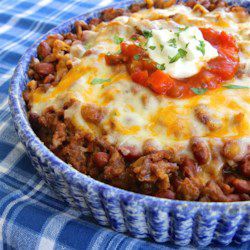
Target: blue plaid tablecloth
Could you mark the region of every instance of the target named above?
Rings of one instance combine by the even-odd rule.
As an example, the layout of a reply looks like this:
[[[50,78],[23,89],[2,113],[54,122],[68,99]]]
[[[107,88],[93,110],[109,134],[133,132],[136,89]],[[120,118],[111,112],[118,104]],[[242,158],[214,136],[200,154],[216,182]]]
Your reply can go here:
[[[8,90],[10,78],[19,59],[24,52],[34,41],[48,30],[70,18],[93,8],[104,6],[114,1],[111,0],[27,0],[0,0],[0,249],[91,249],[105,249],[109,250],[120,249],[169,249],[178,248],[170,244],[157,244],[150,241],[145,241],[132,238],[126,235],[117,233],[109,229],[96,225],[92,219],[82,216],[79,211],[74,211],[50,190],[34,170],[14,130],[8,106]],[[250,244],[241,245],[241,249],[250,249]],[[195,249],[191,245],[182,249]],[[236,246],[231,246],[226,249],[234,249]]]

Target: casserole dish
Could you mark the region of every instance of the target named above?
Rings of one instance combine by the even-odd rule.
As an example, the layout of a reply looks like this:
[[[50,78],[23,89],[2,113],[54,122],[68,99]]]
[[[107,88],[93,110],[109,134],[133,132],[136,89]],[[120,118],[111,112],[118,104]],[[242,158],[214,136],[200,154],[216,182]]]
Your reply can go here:
[[[115,188],[99,182],[79,173],[53,155],[41,142],[32,131],[26,118],[25,109],[25,105],[21,97],[22,92],[28,79],[26,74],[31,56],[36,54],[35,53],[39,40],[26,54],[21,60],[11,83],[10,98],[11,108],[17,130],[22,141],[25,145],[32,162],[46,182],[55,190],[59,192],[71,205],[79,208],[84,213],[91,213],[98,222],[103,225],[109,225],[114,229],[120,232],[128,231],[133,235],[137,237],[145,237],[149,235],[159,242],[163,242],[171,240],[180,245],[186,245],[192,240],[195,244],[205,245],[209,244],[212,240],[225,244],[229,243],[233,240],[236,242],[242,242],[248,240],[249,234],[249,206],[248,202],[222,203],[188,202],[173,200],[172,201],[136,194]],[[50,34],[57,33],[65,33],[71,30],[73,22],[79,18],[87,20],[92,15],[89,14],[73,19],[64,25],[51,31]],[[125,3],[124,7],[131,3]]]

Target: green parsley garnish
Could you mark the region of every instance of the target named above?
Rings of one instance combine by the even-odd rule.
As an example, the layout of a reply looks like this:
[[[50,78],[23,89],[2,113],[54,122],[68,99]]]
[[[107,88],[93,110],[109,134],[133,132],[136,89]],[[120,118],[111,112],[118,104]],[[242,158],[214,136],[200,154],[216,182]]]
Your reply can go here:
[[[105,82],[109,82],[112,80],[109,78],[105,79],[99,78],[94,78],[91,83],[92,85],[101,84]]]
[[[189,44],[188,42],[185,46],[186,49],[189,45]]]
[[[91,46],[90,44],[86,44],[85,47],[86,50],[88,50],[92,47]]]
[[[153,35],[152,36],[152,31],[146,30],[143,31],[143,36],[148,39],[152,37]]]
[[[143,45],[142,41],[141,43],[140,41],[138,44],[139,47],[142,47]]]
[[[158,62],[156,66],[157,68],[157,69],[161,70],[165,70],[165,64],[164,63],[162,64],[158,64]]]
[[[186,26],[184,28],[180,28],[180,27],[177,29],[181,32],[186,30],[190,27]]]
[[[187,26],[183,28],[180,28],[179,26],[178,30],[179,31],[175,33],[175,34],[179,40],[180,33],[188,29],[190,27]]]
[[[40,61],[43,60],[43,56],[39,55],[38,54],[38,58]]]
[[[202,95],[207,92],[207,89],[205,88],[191,88],[191,89],[194,93],[198,95]]]
[[[199,46],[196,46],[196,49],[200,51],[201,51],[202,54],[205,55],[205,42],[203,41],[198,41],[200,42]]]
[[[183,58],[187,55],[187,51],[183,49],[180,48],[179,47],[178,52],[175,56],[171,58],[170,56],[169,59],[170,59],[169,63],[173,63],[177,61],[181,58]]]
[[[140,58],[140,55],[136,54],[135,56],[134,54],[134,59],[137,60],[141,59]]]
[[[223,87],[230,89],[250,89],[250,87],[246,86],[236,85],[223,85]]]
[[[136,41],[138,39],[136,37],[132,37],[131,40]]]
[[[169,40],[168,43],[169,46],[172,47],[176,48],[177,47],[176,43],[176,39],[174,38],[173,38]]]
[[[117,44],[119,44],[123,42],[124,40],[124,38],[122,38],[117,35],[115,35],[114,38],[114,42]]]
[[[164,48],[164,45],[160,44],[160,48],[162,52]]]
[[[148,47],[152,50],[155,50],[156,46],[150,46]]]

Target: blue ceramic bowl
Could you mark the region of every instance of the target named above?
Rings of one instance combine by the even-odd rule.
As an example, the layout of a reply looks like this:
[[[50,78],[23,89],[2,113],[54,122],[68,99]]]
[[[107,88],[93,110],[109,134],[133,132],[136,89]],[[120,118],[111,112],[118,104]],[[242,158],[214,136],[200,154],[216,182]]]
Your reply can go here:
[[[80,173],[54,155],[40,140],[35,134],[30,126],[27,116],[24,101],[22,97],[22,92],[29,80],[27,74],[28,66],[32,56],[36,56],[36,49],[39,43],[46,38],[48,34],[69,32],[73,28],[73,24],[76,20],[81,19],[87,21],[91,18],[96,17],[101,9],[91,12],[72,19],[50,31],[42,37],[31,47],[26,52],[19,62],[12,79],[10,87],[10,107],[16,129],[21,140],[25,147],[33,165],[48,185],[59,194],[73,207],[79,209],[85,215],[92,215],[100,225],[108,226],[119,232],[128,232],[133,236],[140,238],[150,237],[158,242],[165,242],[170,241],[178,245],[186,245],[192,243],[205,246],[211,243],[218,243],[226,245],[232,242],[242,243],[250,240],[250,202],[216,203],[181,201],[164,199],[138,194],[113,187],[95,180],[90,177]],[[128,7],[133,1],[125,1],[115,5],[114,7]],[[250,2],[248,1],[238,1],[241,5],[250,7]]]

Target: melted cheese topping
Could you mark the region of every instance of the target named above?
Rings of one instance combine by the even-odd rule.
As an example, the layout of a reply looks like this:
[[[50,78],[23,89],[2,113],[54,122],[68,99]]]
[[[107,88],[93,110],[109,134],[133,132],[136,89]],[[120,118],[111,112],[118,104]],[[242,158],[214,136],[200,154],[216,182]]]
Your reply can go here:
[[[163,96],[156,95],[152,91],[133,82],[128,74],[124,65],[112,66],[105,65],[104,53],[118,51],[119,47],[113,39],[116,34],[125,39],[129,39],[137,30],[152,29],[155,37],[148,46],[155,45],[161,41],[165,43],[174,35],[166,29],[173,29],[182,25],[206,27],[211,27],[218,30],[224,30],[234,35],[240,48],[240,60],[245,68],[241,78],[236,78],[224,84],[250,86],[250,55],[245,45],[249,45],[249,18],[242,23],[234,13],[228,13],[221,9],[201,14],[187,7],[177,5],[165,10],[153,9],[146,9],[127,17],[120,17],[110,22],[100,24],[91,32],[90,37],[85,43],[91,46],[92,54],[79,58],[75,65],[56,87],[52,87],[45,93],[36,90],[33,94],[32,100],[32,112],[40,114],[50,105],[60,109],[70,98],[78,101],[65,112],[66,117],[70,118],[77,127],[86,131],[91,132],[98,136],[105,135],[108,141],[118,146],[135,146],[140,150],[147,139],[154,139],[162,149],[170,145],[181,154],[185,153],[190,154],[189,139],[194,136],[204,137],[209,143],[211,150],[218,152],[222,141],[228,138],[235,138],[250,143],[249,137],[250,133],[250,89],[233,89],[221,88],[217,90],[209,91],[204,95],[199,95],[186,99],[173,99]],[[217,55],[216,49],[212,48],[210,44],[206,43],[207,51],[205,55],[193,48],[196,44],[189,44],[190,61],[180,61],[178,65],[166,71],[178,78],[195,74],[200,68],[202,63]],[[93,104],[104,108],[107,113],[98,126],[84,120],[81,114],[81,108],[83,104]],[[221,126],[214,131],[197,119],[195,112],[196,107],[202,104],[205,105],[214,119],[220,122]],[[215,175],[222,165],[222,161],[215,152],[209,168],[213,167],[209,174]],[[179,43],[186,43],[190,41],[191,34],[195,33],[202,40],[201,34],[193,27],[182,34]],[[158,50],[150,51],[150,56],[160,63],[165,62],[166,55],[172,53],[169,48],[165,48],[164,56],[159,56]],[[92,84],[93,78],[111,79],[101,84]],[[199,60],[196,60],[197,52]],[[172,19],[168,17],[174,15]]]
[[[169,74],[173,78],[178,79],[187,78],[192,76],[198,73],[205,63],[214,58],[218,56],[218,52],[209,42],[205,41],[201,32],[197,27],[179,27],[179,29],[170,30],[166,29],[160,29],[162,30],[154,29],[152,31],[152,36],[149,40],[147,44],[147,48],[150,56],[153,60],[160,64],[165,64],[165,72]],[[181,49],[185,56],[176,59],[176,55],[179,55]]]

